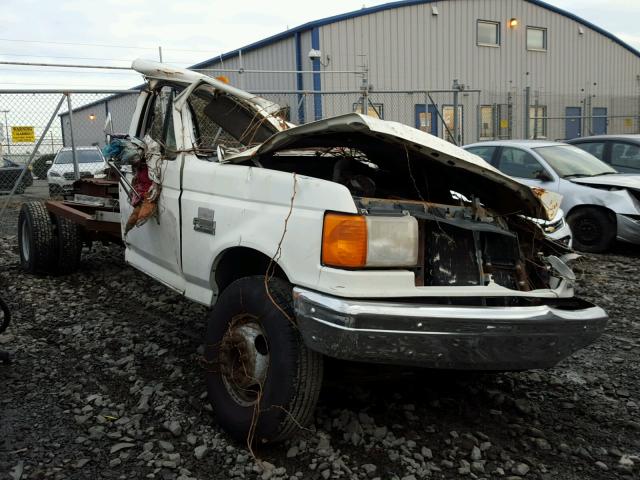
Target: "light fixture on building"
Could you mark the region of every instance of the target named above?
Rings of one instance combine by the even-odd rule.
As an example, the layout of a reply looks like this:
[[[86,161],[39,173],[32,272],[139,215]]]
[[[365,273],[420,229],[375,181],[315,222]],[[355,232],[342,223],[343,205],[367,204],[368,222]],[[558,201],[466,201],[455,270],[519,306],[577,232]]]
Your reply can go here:
[[[96,117],[97,116],[93,113],[92,113],[88,115],[89,120],[91,121],[95,121]]]
[[[308,58],[312,61],[317,59],[318,60],[321,58],[322,54],[320,50],[315,49],[311,49],[308,54]]]
[[[436,5],[431,5],[431,8],[432,16],[436,16],[440,14],[439,13],[438,9]]]
[[[510,29],[511,28],[516,28],[519,24],[519,23],[518,19],[514,18],[511,18],[508,23]]]
[[[578,31],[579,35],[584,35],[584,30],[582,26],[578,26]]]

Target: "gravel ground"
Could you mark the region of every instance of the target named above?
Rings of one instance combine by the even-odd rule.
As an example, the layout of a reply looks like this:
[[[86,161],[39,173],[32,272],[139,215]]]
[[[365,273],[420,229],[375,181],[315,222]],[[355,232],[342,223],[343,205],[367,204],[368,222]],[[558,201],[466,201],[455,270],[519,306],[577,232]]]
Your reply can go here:
[[[85,255],[80,273],[58,278],[25,275],[18,267],[15,233],[7,229],[0,234],[0,293],[13,310],[14,323],[0,339],[0,347],[14,353],[14,363],[0,368],[0,478],[37,478],[279,479],[318,478],[417,480],[423,478],[587,479],[640,478],[640,287],[638,283],[640,251],[628,249],[609,255],[585,257],[578,266],[579,294],[606,308],[612,318],[601,340],[550,370],[486,375],[410,371],[344,364],[329,365],[314,427],[288,443],[257,449],[257,462],[243,445],[232,443],[216,425],[215,413],[205,400],[202,370],[198,362],[205,309],[191,303],[124,264],[121,248],[99,246]],[[14,226],[16,210],[2,223]]]

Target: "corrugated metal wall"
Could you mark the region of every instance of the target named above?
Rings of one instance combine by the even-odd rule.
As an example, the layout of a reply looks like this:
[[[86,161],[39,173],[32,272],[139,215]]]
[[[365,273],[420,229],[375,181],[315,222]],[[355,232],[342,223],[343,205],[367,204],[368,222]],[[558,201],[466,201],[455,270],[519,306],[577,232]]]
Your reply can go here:
[[[451,88],[453,79],[457,79],[468,87],[483,90],[480,103],[506,102],[506,94],[511,91],[516,100],[521,100],[526,86],[539,93],[540,105],[547,105],[547,116],[563,116],[568,102],[578,102],[588,95],[595,95],[591,106],[620,111],[619,98],[634,99],[639,93],[640,58],[608,38],[569,18],[522,0],[450,0],[426,4],[400,7],[333,23],[320,27],[320,41],[323,54],[330,56],[331,60],[327,68],[333,70],[356,69],[366,57],[374,90],[437,89]],[[476,23],[478,19],[500,22],[501,46],[496,48],[476,46]],[[460,99],[464,109],[464,131],[466,142],[477,139],[477,98],[470,94]],[[526,47],[526,26],[547,27],[547,52],[528,51]],[[414,124],[414,112],[395,102],[385,107],[385,118]],[[323,75],[323,87],[330,90],[348,88],[344,77]],[[564,138],[564,120],[549,122],[548,138]],[[520,130],[513,133],[515,137],[523,137],[525,113],[522,102],[514,106]],[[511,30],[507,25],[510,18],[518,18],[519,26]],[[439,102],[451,103],[451,95],[439,95]],[[631,102],[631,113],[639,114],[636,100]],[[432,13],[433,5],[438,9],[438,16]],[[637,129],[637,125],[626,127],[632,131]],[[579,25],[585,33],[579,34]]]
[[[479,105],[505,105],[511,99],[510,137],[524,138],[529,113],[525,107],[524,89],[530,86],[532,106],[536,100],[550,118],[545,124],[546,138],[563,139],[566,135],[565,113],[567,107],[581,107],[584,115],[589,115],[588,107],[605,107],[609,115],[621,115],[609,121],[609,133],[640,133],[640,58],[612,40],[568,17],[523,0],[448,0],[437,2],[397,7],[302,30],[276,42],[243,53],[221,61],[212,58],[208,67],[230,69],[226,74],[232,84],[253,92],[306,90],[349,91],[359,90],[363,76],[350,73],[305,73],[297,76],[293,70],[313,70],[313,63],[308,56],[315,37],[323,58],[315,66],[322,71],[353,71],[368,67],[372,102],[383,105],[384,118],[416,126],[416,105],[424,105],[427,101],[424,94],[376,93],[381,90],[428,90],[451,89],[454,78],[471,89],[480,89],[482,94],[463,93],[458,97],[462,110],[462,137],[466,144],[480,138]],[[264,96],[291,108],[290,119],[295,122],[306,122],[318,117],[344,113],[352,110],[360,95],[356,93],[324,95],[273,94]],[[500,22],[501,45],[496,48],[476,45],[477,23],[478,19]],[[526,47],[526,26],[547,28],[547,52],[528,51]],[[440,109],[453,103],[452,93],[433,94],[433,99]],[[288,73],[237,73],[241,70],[284,70]],[[513,29],[508,28],[508,20],[515,17],[520,25]],[[442,121],[436,120],[439,135],[444,137]],[[583,133],[588,133],[589,120],[584,120]],[[205,73],[216,76],[220,74],[204,69]]]
[[[102,101],[95,101],[96,94],[83,93],[71,94],[73,105],[73,124],[74,141],[77,146],[88,146],[93,145],[104,146],[106,138],[104,130],[107,112],[111,113],[113,129],[114,133],[127,133],[135,110],[138,93],[110,96]],[[69,117],[68,113],[61,113],[60,118],[64,146],[71,146],[71,133]]]
[[[249,91],[265,90],[272,91],[297,90],[296,78],[294,73],[256,73],[246,72],[242,74],[237,73],[241,67],[248,70],[283,70],[290,71],[295,70],[296,62],[295,40],[294,36],[252,51],[242,52],[242,60],[237,56],[221,61],[214,58],[208,68],[215,69],[230,69],[234,72],[223,73],[228,77],[232,84]],[[211,73],[204,69],[199,71],[217,76],[222,73]]]

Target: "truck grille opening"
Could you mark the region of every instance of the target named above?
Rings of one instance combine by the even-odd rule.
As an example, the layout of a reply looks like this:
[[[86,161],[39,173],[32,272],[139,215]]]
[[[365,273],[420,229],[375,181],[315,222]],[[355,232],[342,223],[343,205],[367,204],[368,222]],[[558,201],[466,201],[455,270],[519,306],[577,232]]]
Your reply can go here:
[[[482,278],[476,257],[476,252],[474,236],[472,231],[459,228],[445,223],[427,222],[427,232],[425,248],[425,285],[432,286],[444,286],[457,285],[464,286],[481,285]]]
[[[516,290],[525,290],[527,284],[521,259],[517,235],[507,231],[490,231],[480,223],[469,222],[469,228],[436,221],[426,221],[424,228],[424,286],[469,286],[488,285],[490,277],[499,285]]]

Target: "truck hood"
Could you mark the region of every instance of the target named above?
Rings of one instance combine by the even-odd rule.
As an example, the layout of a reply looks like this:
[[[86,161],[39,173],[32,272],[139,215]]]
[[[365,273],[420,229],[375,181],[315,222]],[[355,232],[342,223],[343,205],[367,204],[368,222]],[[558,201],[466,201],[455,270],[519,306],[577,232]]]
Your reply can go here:
[[[609,186],[632,189],[633,190],[640,191],[640,175],[636,174],[609,174],[605,175],[601,175],[592,177],[584,177],[571,179],[572,182],[579,184],[591,186]]]
[[[382,120],[356,113],[350,113],[295,127],[276,133],[261,144],[240,152],[223,155],[219,162],[224,163],[239,163],[249,161],[254,157],[287,149],[317,147],[319,140],[338,135],[351,134],[366,138],[370,143],[383,142],[397,145],[418,154],[427,162],[437,162],[450,168],[460,170],[462,180],[467,187],[466,191],[479,196],[484,204],[501,213],[512,213],[519,210],[527,216],[551,220],[556,216],[561,200],[561,195],[539,188],[531,188],[508,177],[479,157],[437,137],[400,123]],[[450,185],[451,190],[456,190],[456,185]],[[469,185],[476,185],[476,188],[469,189]]]

